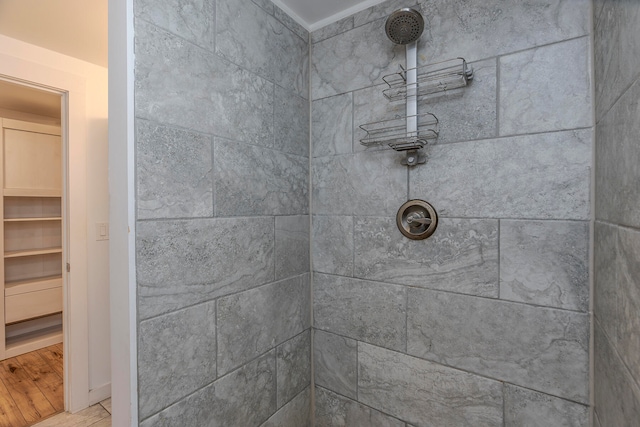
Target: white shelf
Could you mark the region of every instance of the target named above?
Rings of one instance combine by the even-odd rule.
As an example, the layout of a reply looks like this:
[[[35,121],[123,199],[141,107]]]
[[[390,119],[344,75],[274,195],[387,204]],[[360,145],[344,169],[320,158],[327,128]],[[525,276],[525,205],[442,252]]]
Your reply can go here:
[[[48,221],[60,221],[63,219],[60,217],[26,217],[24,218],[6,218],[5,217],[4,222],[27,222]]]
[[[54,288],[62,286],[62,275],[58,275],[56,276],[52,276],[27,280],[23,280],[5,283],[5,296],[9,296],[48,289]]]
[[[5,346],[5,358],[9,358],[45,347],[59,343],[61,343],[63,339],[62,325],[60,325],[30,333],[13,337],[7,338]]]
[[[62,253],[62,247],[55,247],[53,248],[47,248],[27,250],[13,251],[9,251],[4,254],[5,259],[8,258],[12,258],[32,256],[58,253]]]
[[[13,188],[4,188],[4,196],[21,197],[61,197],[61,190],[57,189],[35,189]]]

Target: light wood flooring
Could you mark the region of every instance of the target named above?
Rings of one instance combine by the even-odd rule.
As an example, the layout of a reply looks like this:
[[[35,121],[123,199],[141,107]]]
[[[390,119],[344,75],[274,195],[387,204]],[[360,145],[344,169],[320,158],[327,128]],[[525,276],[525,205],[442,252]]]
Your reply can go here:
[[[57,344],[42,349],[4,360],[0,362],[0,427],[23,427],[30,426],[43,419],[64,411],[63,365],[63,355],[62,344]]]

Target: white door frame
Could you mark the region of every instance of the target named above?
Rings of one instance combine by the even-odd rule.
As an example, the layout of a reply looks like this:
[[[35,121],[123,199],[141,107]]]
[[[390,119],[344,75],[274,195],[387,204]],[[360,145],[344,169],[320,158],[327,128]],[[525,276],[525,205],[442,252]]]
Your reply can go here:
[[[66,260],[71,266],[71,272],[67,274],[67,280],[63,285],[64,373],[65,407],[67,411],[74,412],[87,407],[89,403],[89,387],[87,287],[88,282],[86,241],[87,237],[86,174],[86,134],[85,78],[8,55],[0,54],[0,76],[14,82],[21,83],[62,94],[62,138],[66,153],[63,160],[66,164],[66,211],[68,244],[65,255]]]
[[[133,0],[109,0],[109,7],[109,159],[110,217],[110,269],[111,353],[112,426],[138,426],[137,363],[137,324],[135,258],[135,219],[134,114],[134,49]]]

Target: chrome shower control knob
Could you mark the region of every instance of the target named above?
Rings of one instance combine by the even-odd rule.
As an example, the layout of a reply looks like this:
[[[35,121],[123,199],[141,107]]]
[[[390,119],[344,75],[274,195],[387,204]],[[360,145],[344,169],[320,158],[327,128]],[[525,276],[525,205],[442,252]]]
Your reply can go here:
[[[426,201],[416,199],[410,200],[403,204],[398,211],[396,218],[397,226],[403,235],[413,240],[420,240],[425,239],[433,234],[437,228],[438,218],[435,209]]]

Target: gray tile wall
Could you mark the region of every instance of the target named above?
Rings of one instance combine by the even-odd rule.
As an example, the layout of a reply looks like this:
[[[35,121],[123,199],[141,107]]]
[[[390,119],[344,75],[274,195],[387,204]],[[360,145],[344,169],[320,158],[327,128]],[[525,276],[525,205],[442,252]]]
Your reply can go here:
[[[593,141],[590,0],[528,0],[506,4],[500,0],[444,0],[400,1],[390,0],[312,33],[311,88],[312,110],[312,242],[316,426],[415,426],[588,426],[589,393],[589,258],[590,180]],[[361,124],[402,114],[402,106],[388,103],[382,95],[381,76],[396,71],[404,61],[404,47],[394,46],[384,34],[384,19],[397,7],[416,5],[424,14],[427,28],[419,42],[419,63],[426,63],[464,56],[475,69],[475,78],[466,89],[419,102],[419,112],[433,112],[440,120],[440,139],[427,149],[427,163],[408,170],[398,162],[403,156],[391,151],[360,146]],[[395,212],[409,197],[431,201],[441,217],[439,228],[429,240],[415,242],[401,236],[395,225]],[[628,209],[629,218],[640,210]]]
[[[640,95],[640,35],[637,30],[640,25],[640,3],[634,1],[598,0],[594,2],[594,48],[596,129],[595,182],[595,281],[594,285],[595,343],[595,421],[597,426],[637,425],[640,415],[640,193],[640,169],[638,163],[640,148],[638,143],[640,108],[638,102]]]
[[[309,166],[308,33],[269,1],[231,0],[135,0],[135,93],[136,139],[138,324],[139,410],[141,426],[231,425],[254,426],[308,426],[311,402],[310,362],[311,358],[309,250]]]

